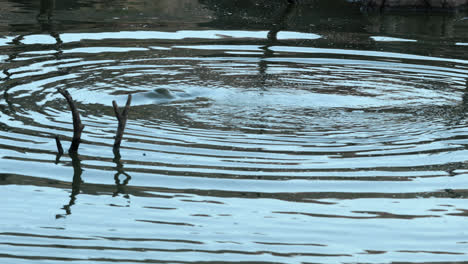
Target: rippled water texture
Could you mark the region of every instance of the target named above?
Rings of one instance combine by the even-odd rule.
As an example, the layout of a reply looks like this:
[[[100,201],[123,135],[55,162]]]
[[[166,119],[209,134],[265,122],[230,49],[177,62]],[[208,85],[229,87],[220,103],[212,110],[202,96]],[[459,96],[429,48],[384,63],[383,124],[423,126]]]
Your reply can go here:
[[[314,263],[468,262],[468,163],[468,93],[468,16],[464,13],[362,13],[357,5],[342,1],[305,1],[295,6],[279,1],[212,1],[208,0],[148,1],[24,1],[0,0],[0,234],[0,263],[205,263],[209,262]],[[78,156],[58,156],[53,135],[59,135],[67,149],[73,133],[70,109],[56,88],[66,88],[75,99],[85,127]],[[123,106],[129,93],[134,96],[119,158],[111,151],[117,123],[112,107],[112,100]]]

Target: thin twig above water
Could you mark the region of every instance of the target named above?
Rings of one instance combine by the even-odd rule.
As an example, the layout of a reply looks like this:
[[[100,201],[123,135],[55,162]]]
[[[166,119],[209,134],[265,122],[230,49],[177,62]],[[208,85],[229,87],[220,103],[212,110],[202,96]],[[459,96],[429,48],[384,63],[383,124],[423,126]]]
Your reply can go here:
[[[125,128],[128,117],[128,114],[130,107],[132,97],[129,93],[126,104],[121,113],[115,100],[112,102],[115,115],[118,121],[118,126],[113,147],[114,153],[118,153],[119,152],[121,143]]]

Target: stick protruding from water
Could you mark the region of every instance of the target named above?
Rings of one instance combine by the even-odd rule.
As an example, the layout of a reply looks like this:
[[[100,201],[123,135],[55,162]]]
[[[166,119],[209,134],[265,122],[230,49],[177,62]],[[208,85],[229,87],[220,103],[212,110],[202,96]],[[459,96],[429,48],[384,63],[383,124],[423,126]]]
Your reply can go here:
[[[55,139],[57,147],[58,153],[57,155],[61,156],[62,154],[63,156],[64,151],[63,153],[63,149],[59,136],[57,135],[55,135]]]
[[[81,139],[81,135],[84,128],[84,126],[81,122],[80,115],[78,110],[69,92],[65,89],[57,88],[57,91],[64,96],[68,103],[71,111],[72,112],[73,122],[73,136],[72,141],[70,147],[68,151],[70,153],[77,153]]]
[[[121,143],[125,128],[128,117],[128,113],[130,108],[132,97],[131,93],[130,95],[129,93],[126,104],[121,113],[115,100],[112,102],[115,115],[118,121],[118,126],[113,147],[114,153],[119,152]]]

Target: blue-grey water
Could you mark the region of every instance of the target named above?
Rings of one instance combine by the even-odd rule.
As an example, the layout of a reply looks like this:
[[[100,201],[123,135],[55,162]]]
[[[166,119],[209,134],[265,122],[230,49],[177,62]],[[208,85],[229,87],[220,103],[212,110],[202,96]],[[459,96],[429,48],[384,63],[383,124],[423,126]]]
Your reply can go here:
[[[351,1],[304,1],[292,6],[283,1],[140,0],[130,1],[0,0],[0,263],[398,263],[468,263],[468,116],[468,14],[463,12],[367,12]],[[56,90],[66,87],[76,102],[85,126],[78,156],[58,156],[54,136],[59,134],[66,150],[73,134],[72,116],[64,98]],[[112,100],[123,106],[128,94],[134,96],[119,158],[112,150],[117,123],[112,106]]]

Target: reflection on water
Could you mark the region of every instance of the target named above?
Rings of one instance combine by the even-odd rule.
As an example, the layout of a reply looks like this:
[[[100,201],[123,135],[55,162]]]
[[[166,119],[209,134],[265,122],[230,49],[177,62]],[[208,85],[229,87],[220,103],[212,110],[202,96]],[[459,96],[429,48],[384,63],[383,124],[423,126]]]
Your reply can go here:
[[[83,171],[81,165],[81,161],[77,154],[78,153],[70,153],[71,160],[73,169],[73,175],[72,188],[70,196],[70,200],[68,204],[64,205],[63,208],[65,211],[67,216],[71,214],[71,208],[75,203],[77,196],[80,192],[80,187],[82,183],[82,179],[81,176]],[[58,218],[62,217],[64,216],[59,214],[55,217]]]
[[[0,233],[0,262],[59,262],[189,263],[200,262],[317,263],[468,262],[465,226],[467,189],[468,126],[466,119],[468,80],[468,58],[463,43],[468,43],[466,14],[363,13],[352,1],[304,1],[296,5],[278,1],[220,1],[200,0],[156,1],[2,1],[0,21],[0,184],[2,201]],[[78,155],[58,155],[54,137],[58,134],[66,148],[73,136],[71,114],[57,88],[67,88],[76,101],[85,126]],[[129,93],[134,97],[120,153],[111,151],[117,124],[111,102],[123,105]]]

